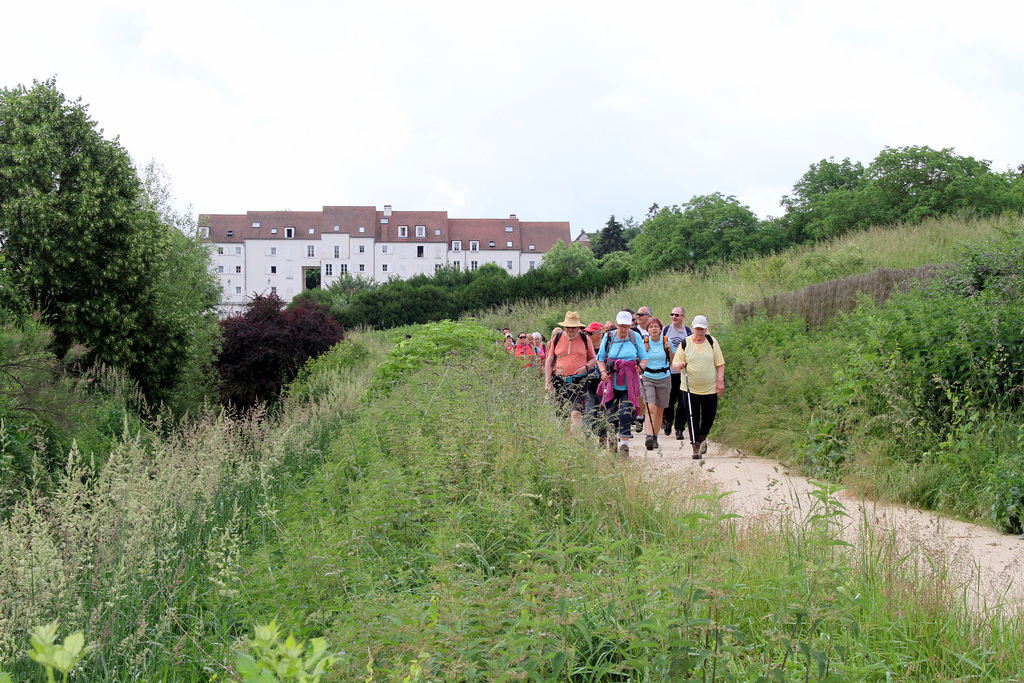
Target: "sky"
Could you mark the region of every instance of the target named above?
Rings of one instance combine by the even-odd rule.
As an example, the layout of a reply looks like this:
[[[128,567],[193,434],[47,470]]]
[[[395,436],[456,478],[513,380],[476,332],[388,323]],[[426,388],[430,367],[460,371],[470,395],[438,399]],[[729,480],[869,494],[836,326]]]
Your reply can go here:
[[[57,88],[72,100],[80,98],[107,138],[117,137],[139,166],[154,158],[169,174],[177,207],[199,213],[244,213],[249,210],[317,210],[326,205],[391,205],[396,210],[444,210],[452,218],[500,218],[513,213],[525,221],[570,221],[573,236],[602,227],[610,217],[643,219],[651,205],[681,205],[695,196],[717,192],[734,196],[761,218],[784,213],[778,204],[813,163],[831,157],[869,163],[887,146],[926,145],[989,161],[996,172],[1024,163],[1024,1],[866,0],[857,3],[787,0],[520,2],[277,2],[56,0],[48,3],[21,2],[4,10],[5,37],[0,43],[0,89],[56,76]]]

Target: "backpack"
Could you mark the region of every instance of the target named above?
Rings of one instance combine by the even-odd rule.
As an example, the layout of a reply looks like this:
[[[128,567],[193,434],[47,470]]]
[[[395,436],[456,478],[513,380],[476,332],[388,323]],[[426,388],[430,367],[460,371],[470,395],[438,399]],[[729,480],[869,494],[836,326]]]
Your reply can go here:
[[[706,338],[709,342],[713,349],[715,345],[715,341],[713,337],[707,333]],[[690,337],[688,336],[682,340],[681,345],[682,348],[685,349],[687,341]]]
[[[604,352],[607,359],[609,351],[611,342],[611,332],[607,332],[605,336]],[[635,347],[637,351],[637,359],[639,360],[640,355],[639,352],[639,346],[636,341],[634,334],[631,328],[630,333],[630,339]]]
[[[649,371],[654,372],[662,372],[670,368],[673,356],[673,351],[670,343],[667,337],[663,333],[662,338],[663,347],[666,355],[666,362],[669,364],[664,368],[658,369],[648,368]],[[644,342],[645,349],[649,352],[650,350],[650,339],[645,337]]]

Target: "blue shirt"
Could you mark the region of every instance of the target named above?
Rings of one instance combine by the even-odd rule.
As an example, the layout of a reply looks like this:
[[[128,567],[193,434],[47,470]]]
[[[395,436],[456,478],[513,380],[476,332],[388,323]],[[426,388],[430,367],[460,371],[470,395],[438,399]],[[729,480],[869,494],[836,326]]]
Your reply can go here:
[[[617,360],[644,360],[648,358],[648,354],[643,345],[643,338],[631,330],[627,339],[621,340],[616,337],[617,331],[613,330],[606,333],[602,338],[600,343],[597,357],[598,361],[605,362]],[[616,390],[626,390],[625,382],[613,384]],[[609,373],[613,369],[609,367]]]

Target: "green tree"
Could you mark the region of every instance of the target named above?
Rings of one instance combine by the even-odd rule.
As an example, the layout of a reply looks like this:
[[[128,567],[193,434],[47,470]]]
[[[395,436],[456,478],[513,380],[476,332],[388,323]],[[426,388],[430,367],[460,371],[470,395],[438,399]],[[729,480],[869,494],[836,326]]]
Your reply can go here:
[[[839,209],[855,200],[855,192],[862,184],[864,169],[860,162],[852,163],[848,157],[839,163],[831,157],[810,166],[810,168],[794,186],[792,194],[784,196],[780,204],[786,208],[783,225],[788,233],[789,241],[797,244],[819,238],[820,227],[816,222],[835,212],[848,213]]]
[[[771,248],[764,240],[757,218],[749,208],[741,204],[735,197],[715,193],[711,195],[696,196],[682,206],[664,207],[646,223],[643,232],[634,239],[631,249],[633,269],[630,277],[639,278],[662,270],[689,268],[763,252]]]
[[[200,409],[205,401],[217,399],[217,373],[214,366],[219,350],[221,334],[216,308],[221,295],[221,286],[214,272],[211,251],[199,238],[196,220],[190,211],[179,211],[171,204],[170,179],[163,166],[152,160],[138,172],[142,183],[142,207],[155,216],[154,239],[158,266],[154,271],[152,308],[143,312],[148,333],[138,340],[141,352],[132,367],[132,373],[151,399],[163,402],[177,414]]]
[[[187,283],[203,281],[205,265],[191,281],[186,270],[203,260],[197,249],[161,218],[159,207],[167,204],[165,195],[147,196],[130,159],[116,138],[107,141],[80,101],[68,102],[51,79],[0,91],[0,241],[12,291],[7,296],[40,313],[42,322],[53,330],[55,355],[61,356],[76,342],[91,348],[94,359],[126,370],[152,398],[165,399],[179,376],[176,369],[189,345],[184,340],[197,313]]]
[[[929,217],[966,210],[982,215],[989,215],[1018,207],[1014,206],[1010,182],[1006,176],[991,172],[988,161],[957,155],[952,147],[936,150],[924,146],[910,146],[899,148],[885,148],[866,170],[862,199],[876,209],[871,217],[874,223],[890,223],[900,221],[916,222]]]
[[[598,262],[593,251],[582,243],[574,242],[567,246],[562,240],[558,240],[552,248],[543,258],[541,268],[550,271],[561,271],[570,276],[577,276],[598,270]]]
[[[592,240],[593,244],[593,252],[595,257],[600,258],[613,252],[628,250],[628,244],[623,234],[623,225],[616,220],[614,215],[611,215],[603,230],[596,234]]]

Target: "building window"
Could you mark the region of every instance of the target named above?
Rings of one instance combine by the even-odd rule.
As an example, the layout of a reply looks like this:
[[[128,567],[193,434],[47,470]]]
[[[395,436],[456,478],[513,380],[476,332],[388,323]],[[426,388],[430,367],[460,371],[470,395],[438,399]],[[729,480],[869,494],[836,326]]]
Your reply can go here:
[[[208,238],[209,236],[209,227],[199,227],[198,231],[199,233],[199,237],[202,238]]]
[[[272,228],[270,232],[272,233],[270,234],[277,234],[278,231],[277,228]]]
[[[494,248],[495,246],[495,241],[491,240],[490,242],[489,240],[489,248]]]
[[[270,287],[270,291],[272,294],[276,294],[277,292],[277,288],[276,286],[272,286]]]
[[[475,271],[478,267],[478,262],[474,260],[470,262],[470,269],[471,271]]]
[[[424,225],[416,225],[415,228],[415,236],[418,238],[425,238],[425,231],[426,229]]]
[[[338,232],[340,231],[340,227],[339,225],[335,225],[334,227],[333,225],[333,231]]]
[[[462,245],[461,241],[452,241],[452,251],[457,252],[461,251],[461,245]]]
[[[386,264],[382,264],[382,272],[388,272],[388,264],[384,263]]]
[[[344,275],[348,273],[348,268],[347,264],[343,264],[345,263],[339,265],[339,274]]]
[[[265,250],[265,255],[268,256],[276,256],[277,254],[277,247],[267,247]]]
[[[315,252],[316,248],[315,245],[307,245],[306,253],[308,258],[315,258],[316,254]]]
[[[506,268],[510,270],[513,268],[513,262],[512,260],[508,260],[507,262],[506,260]]]
[[[380,221],[381,224],[386,224],[389,222],[388,218],[381,218]]]
[[[365,226],[361,226],[358,228],[358,232],[361,233],[365,233]]]
[[[382,247],[382,252],[383,254],[387,254],[388,252],[388,246],[387,244],[383,244]]]
[[[534,269],[536,266],[536,261],[532,260],[530,261],[529,262],[529,267],[530,269]]]
[[[453,264],[455,270],[460,270],[461,268],[461,262],[457,261],[456,260]]]
[[[236,266],[235,268],[235,272],[236,274],[240,274],[242,271],[242,266]]]
[[[479,241],[470,241],[470,250],[471,252],[475,252],[479,251]]]
[[[325,264],[324,265],[324,275],[327,276],[332,276],[333,274],[333,264],[329,263]]]
[[[242,289],[241,286],[236,286],[235,289],[235,294],[240,294],[242,293]]]
[[[505,232],[509,233],[513,232],[513,226],[505,226]]]
[[[408,226],[404,225],[400,225],[398,228],[398,238],[408,238]]]
[[[226,236],[230,238],[231,237],[233,237],[233,230],[227,230],[226,232]]]
[[[365,253],[365,245],[359,245],[358,249],[358,253]]]
[[[225,270],[224,266],[223,265],[219,265],[217,268],[217,272],[221,274],[223,274]]]
[[[442,265],[440,264],[435,264],[434,268],[435,272],[435,273],[440,271],[442,267]]]
[[[434,232],[435,236],[440,236],[441,234],[441,230],[439,229],[435,229]]]
[[[224,253],[224,247],[217,247],[216,249],[216,253],[219,255],[223,255]]]
[[[295,229],[292,227],[286,227],[285,230],[285,238],[290,239],[294,238],[294,233]]]
[[[340,246],[336,244],[333,248],[333,254],[335,259],[341,258],[340,257]]]
[[[513,246],[513,242],[511,241],[507,241],[506,243],[506,247],[508,248],[512,248]]]
[[[420,245],[417,245],[417,252],[416,257],[419,258],[423,258],[424,256],[424,246]]]
[[[234,249],[235,256],[236,255],[241,255],[242,253],[242,247],[238,246],[237,245]]]
[[[268,266],[268,274],[277,274],[277,266],[275,265],[270,265],[272,266]]]
[[[253,222],[252,224],[252,228],[260,228],[260,222]]]
[[[315,234],[315,229],[313,228],[309,228],[308,230],[308,234],[311,235]]]
[[[535,250],[535,245],[533,244],[529,244],[528,248],[529,248],[530,251]]]
[[[359,264],[358,267],[359,272],[365,272],[365,264]]]

